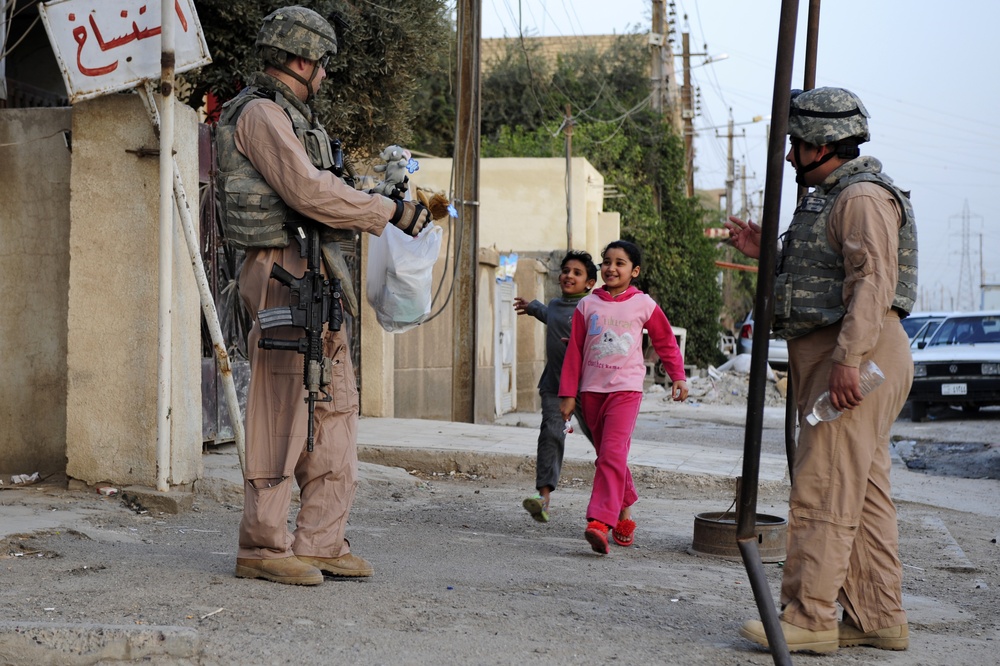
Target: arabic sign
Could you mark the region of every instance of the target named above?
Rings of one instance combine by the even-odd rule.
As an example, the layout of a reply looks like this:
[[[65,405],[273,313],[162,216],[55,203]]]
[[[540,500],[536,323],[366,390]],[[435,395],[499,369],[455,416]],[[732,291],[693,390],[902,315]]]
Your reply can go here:
[[[39,5],[40,13],[65,81],[71,103],[138,86],[142,81],[159,79],[161,72],[161,0],[53,0]],[[162,0],[173,3],[175,73],[180,73],[212,62],[192,0]]]

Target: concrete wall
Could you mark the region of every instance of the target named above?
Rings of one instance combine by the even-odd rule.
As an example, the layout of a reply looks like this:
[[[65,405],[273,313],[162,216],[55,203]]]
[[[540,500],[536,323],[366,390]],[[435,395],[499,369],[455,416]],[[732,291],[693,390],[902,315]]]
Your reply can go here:
[[[69,283],[70,155],[62,131],[71,129],[71,108],[0,110],[0,283],[4,296],[0,301],[0,428],[0,475],[40,472],[45,475],[65,469],[66,445],[66,324]]]
[[[73,110],[73,150],[70,205],[68,342],[66,411],[67,475],[90,484],[107,481],[117,484],[156,485],[158,313],[158,232],[159,182],[158,155],[140,156],[134,151],[158,148],[158,140],[138,95],[115,94],[77,104]],[[200,305],[183,235],[176,219],[174,225],[172,324],[171,469],[168,480],[171,485],[188,485],[201,476]],[[176,156],[189,200],[197,202],[197,119],[193,110],[177,103],[175,112]]]

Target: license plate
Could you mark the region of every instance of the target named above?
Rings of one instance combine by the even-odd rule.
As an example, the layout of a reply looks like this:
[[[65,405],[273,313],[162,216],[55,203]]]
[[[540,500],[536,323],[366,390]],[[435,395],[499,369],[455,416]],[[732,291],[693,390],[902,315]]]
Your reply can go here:
[[[964,383],[958,383],[956,384],[942,384],[941,389],[941,395],[967,395],[967,385]]]

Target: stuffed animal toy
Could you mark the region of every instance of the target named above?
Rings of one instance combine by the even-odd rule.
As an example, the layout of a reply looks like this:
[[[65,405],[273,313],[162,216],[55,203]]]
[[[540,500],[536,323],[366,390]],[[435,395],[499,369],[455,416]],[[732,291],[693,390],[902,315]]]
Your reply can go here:
[[[396,145],[389,145],[378,155],[386,163],[373,166],[375,172],[384,173],[384,179],[373,188],[373,192],[395,199],[403,199],[408,187],[408,175],[418,168],[410,152]]]
[[[416,190],[416,197],[418,201],[426,207],[429,211],[433,220],[439,220],[448,216],[449,214],[448,208],[449,204],[447,197],[443,194],[422,189],[418,187]]]

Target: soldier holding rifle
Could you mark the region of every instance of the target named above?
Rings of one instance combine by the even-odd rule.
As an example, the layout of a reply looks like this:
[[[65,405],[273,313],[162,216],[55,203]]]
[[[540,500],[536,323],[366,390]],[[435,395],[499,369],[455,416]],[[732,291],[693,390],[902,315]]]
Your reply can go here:
[[[418,204],[356,190],[337,175],[337,148],[308,106],[326,77],[325,66],[337,52],[337,37],[329,22],[311,9],[295,6],[279,9],[266,16],[255,42],[265,66],[223,110],[216,133],[219,159],[218,181],[227,241],[247,251],[238,282],[242,301],[255,321],[248,337],[251,377],[246,416],[245,496],[235,575],[244,578],[259,578],[286,584],[317,585],[327,576],[371,577],[372,565],[352,552],[344,532],[357,487],[357,434],[359,402],[346,331],[336,330],[342,289],[344,309],[354,316],[357,302],[337,242],[361,231],[380,236],[388,223],[415,237],[429,220],[427,209]],[[301,506],[293,533],[286,528],[294,478],[301,491]],[[322,263],[315,244],[321,235],[324,242]],[[307,451],[307,440],[314,440],[313,451]]]

